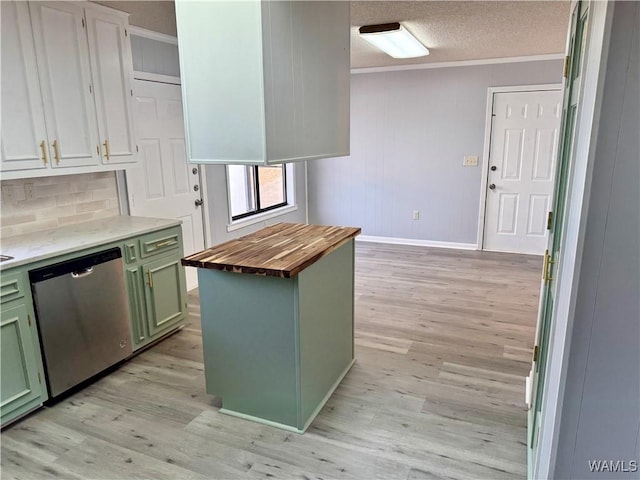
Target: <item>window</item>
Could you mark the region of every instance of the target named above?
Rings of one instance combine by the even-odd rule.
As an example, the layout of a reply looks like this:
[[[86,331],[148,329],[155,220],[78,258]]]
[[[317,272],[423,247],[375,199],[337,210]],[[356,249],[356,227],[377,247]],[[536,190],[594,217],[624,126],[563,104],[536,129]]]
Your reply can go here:
[[[286,169],[284,165],[270,166],[246,166],[230,165],[228,169],[228,181],[230,208],[232,220],[237,220],[288,205],[287,192]]]

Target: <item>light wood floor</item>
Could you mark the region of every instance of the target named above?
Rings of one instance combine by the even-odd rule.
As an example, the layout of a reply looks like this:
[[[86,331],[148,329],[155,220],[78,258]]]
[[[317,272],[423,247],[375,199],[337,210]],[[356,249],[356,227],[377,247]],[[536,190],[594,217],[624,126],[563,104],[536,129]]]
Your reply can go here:
[[[213,479],[264,478],[341,479],[524,478],[526,474],[526,413],[523,401],[535,326],[541,262],[539,257],[359,243],[356,260],[356,363],[305,435],[294,434],[218,413],[219,399],[205,394],[197,296],[190,295],[190,318],[185,328],[90,386],[54,406],[39,411],[4,431],[1,436],[2,478],[96,478]]]

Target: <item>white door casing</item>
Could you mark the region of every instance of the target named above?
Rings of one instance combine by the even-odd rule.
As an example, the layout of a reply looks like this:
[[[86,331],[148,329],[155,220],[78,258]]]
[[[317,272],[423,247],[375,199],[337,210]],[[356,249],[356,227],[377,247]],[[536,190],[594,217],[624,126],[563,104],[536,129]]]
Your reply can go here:
[[[546,246],[547,216],[551,208],[562,103],[562,92],[558,90],[494,92],[492,114],[490,146],[487,179],[483,250],[542,255]]]
[[[200,166],[187,163],[186,155],[182,101],[180,85],[176,85],[139,80],[134,80],[134,115],[136,124],[140,158],[138,167],[128,170],[126,174],[130,211],[132,215],[181,219],[184,244],[184,254],[189,255],[204,249],[204,237],[202,208],[194,203],[201,198]],[[187,290],[197,287],[197,273],[195,268],[186,268]]]

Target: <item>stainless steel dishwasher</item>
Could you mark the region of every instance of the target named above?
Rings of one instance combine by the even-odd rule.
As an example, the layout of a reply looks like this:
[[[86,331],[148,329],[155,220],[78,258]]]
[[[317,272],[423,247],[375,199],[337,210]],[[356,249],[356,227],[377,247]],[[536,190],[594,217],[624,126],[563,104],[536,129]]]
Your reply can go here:
[[[54,397],[122,360],[132,353],[130,338],[129,319],[121,253],[119,247],[34,270],[29,272],[45,364],[50,396]]]

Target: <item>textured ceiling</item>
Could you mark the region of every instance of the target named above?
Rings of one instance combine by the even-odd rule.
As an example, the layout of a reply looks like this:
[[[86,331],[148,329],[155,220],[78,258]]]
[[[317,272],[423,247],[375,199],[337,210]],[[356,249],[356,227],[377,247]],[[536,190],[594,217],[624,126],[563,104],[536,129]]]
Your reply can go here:
[[[352,1],[351,6],[351,67],[355,68],[470,60],[562,53],[564,51],[569,17],[570,1]],[[430,49],[430,56],[403,60],[395,59],[376,49],[358,36],[357,30],[360,26],[385,23],[400,22]]]

